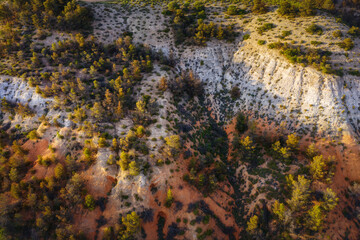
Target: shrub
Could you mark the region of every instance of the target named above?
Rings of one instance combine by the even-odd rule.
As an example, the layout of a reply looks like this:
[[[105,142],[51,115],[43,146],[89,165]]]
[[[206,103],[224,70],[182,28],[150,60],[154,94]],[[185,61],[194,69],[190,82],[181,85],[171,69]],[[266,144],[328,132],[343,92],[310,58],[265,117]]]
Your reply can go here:
[[[279,42],[274,42],[276,43],[272,43],[268,44],[268,48],[273,49],[280,49],[285,45],[283,43]]]
[[[107,146],[106,139],[102,137],[100,137],[98,143],[99,147],[102,148],[106,147]]]
[[[335,30],[337,31],[334,31],[332,35],[337,38],[341,38],[343,35],[341,31],[339,30]]]
[[[36,130],[33,130],[29,132],[27,136],[30,140],[34,140],[38,139],[38,135]]]
[[[239,133],[244,133],[248,128],[248,119],[243,113],[239,113],[236,119],[236,124],[235,128],[238,132]]]
[[[180,136],[178,135],[171,135],[173,136],[166,137],[165,140],[167,145],[172,148],[176,149],[180,149],[181,145],[180,144]]]
[[[279,6],[278,11],[277,11],[279,15],[284,16],[295,17],[298,13],[298,9],[291,4],[290,2],[285,0],[286,1],[281,1],[280,5]]]
[[[273,23],[266,23],[257,29],[259,34],[263,34],[263,33],[272,29],[276,27]]]
[[[313,23],[314,24],[312,24],[304,30],[307,32],[313,35],[315,34],[322,35],[323,33],[323,29],[319,26]]]
[[[353,26],[349,29],[348,34],[355,37],[360,36],[360,28],[358,27]]]
[[[246,40],[250,38],[250,34],[246,34],[243,36],[243,40]]]
[[[317,46],[323,44],[323,42],[319,41],[311,41],[310,43],[315,46]]]
[[[140,171],[138,166],[136,162],[135,161],[131,161],[133,162],[130,162],[129,167],[129,172],[132,176],[136,176],[139,175]]]
[[[55,176],[57,179],[61,179],[64,175],[65,174],[65,170],[62,164],[58,163],[55,168]]]
[[[171,207],[171,206],[174,201],[173,195],[171,189],[169,188],[167,192],[167,196],[166,198],[165,205],[167,208]]]
[[[358,70],[350,70],[347,72],[351,75],[355,76],[359,76],[360,78],[360,71]]]
[[[254,0],[253,3],[252,12],[260,14],[263,14],[267,12],[268,10],[266,5],[264,1],[262,0]]]
[[[236,6],[232,5],[228,7],[226,13],[226,14],[231,15],[237,15],[239,14],[239,10]]]
[[[290,31],[282,31],[282,33],[280,37],[280,38],[284,39],[282,38],[286,38],[286,37],[291,35],[293,33]]]
[[[353,39],[347,38],[345,39],[341,42],[338,43],[338,46],[342,48],[347,51],[352,49],[354,46],[354,42],[351,40]]]
[[[264,45],[266,43],[265,40],[258,40],[258,45]]]
[[[234,100],[239,98],[240,96],[240,91],[239,87],[235,86],[231,89],[230,94],[232,99],[234,99]]]
[[[96,205],[95,201],[92,195],[88,194],[87,196],[86,194],[84,206],[91,211],[95,209]]]

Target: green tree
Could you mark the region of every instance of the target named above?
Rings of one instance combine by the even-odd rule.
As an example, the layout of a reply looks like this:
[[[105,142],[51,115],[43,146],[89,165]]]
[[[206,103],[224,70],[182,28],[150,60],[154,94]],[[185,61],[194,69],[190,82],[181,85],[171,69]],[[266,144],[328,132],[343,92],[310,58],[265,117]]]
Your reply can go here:
[[[130,162],[129,167],[129,171],[130,175],[135,176],[139,175],[139,173],[140,171],[138,166],[136,162],[135,161],[131,161],[133,162]]]
[[[289,0],[282,0],[280,3],[278,10],[278,14],[282,16],[296,17],[298,11],[297,8],[295,8]]]
[[[267,12],[267,10],[268,10],[266,5],[264,1],[265,0],[254,0],[253,3],[252,12],[259,14],[263,14]]]
[[[95,102],[92,108],[91,109],[91,114],[96,120],[100,120],[102,119],[104,114],[104,110],[100,103],[99,102]]]
[[[119,150],[119,146],[118,142],[116,138],[113,138],[112,143],[112,147],[113,151],[117,152]]]
[[[285,219],[285,205],[283,203],[279,203],[279,202],[280,201],[276,200],[273,205],[272,210],[273,212],[280,221],[284,221]]]
[[[290,150],[290,149],[286,147],[282,147],[280,143],[280,141],[276,141],[278,142],[275,142],[272,146],[273,151],[277,154],[277,156],[285,160],[288,160],[290,158],[291,154],[289,150]]]
[[[357,37],[355,36],[360,36],[360,28],[358,27],[353,26],[349,29],[348,34],[350,34],[352,36]]]
[[[236,123],[235,128],[238,132],[239,133],[244,133],[248,128],[248,119],[243,113],[239,113],[236,118]]]
[[[126,171],[128,169],[129,165],[129,154],[126,152],[122,151],[120,154],[120,157],[119,164],[122,171]]]
[[[55,178],[59,179],[63,179],[62,178],[65,174],[65,170],[63,165],[60,163],[58,163],[55,168]]]
[[[311,16],[315,14],[315,4],[313,0],[304,0],[300,5],[300,14],[303,16]]]
[[[168,10],[170,11],[174,11],[180,8],[180,7],[177,1],[171,1],[167,6]]]
[[[332,189],[328,188],[323,192],[323,201],[322,208],[327,211],[330,211],[335,208],[337,204],[339,199],[336,196],[336,194]]]
[[[91,211],[95,209],[96,205],[95,201],[92,195],[88,194],[87,196],[86,194],[84,206]]]
[[[178,135],[171,135],[173,136],[165,137],[165,141],[168,146],[177,150],[180,149],[181,145],[180,144],[180,136]]]
[[[321,209],[320,204],[315,204],[308,212],[308,218],[307,225],[310,230],[317,231],[321,228],[323,220],[323,215]]]
[[[253,215],[247,223],[247,229],[246,229],[249,233],[253,233],[258,229],[259,221],[258,217],[259,216],[255,215],[254,216]]]
[[[341,42],[338,43],[339,47],[340,47],[347,51],[352,49],[354,47],[354,43],[351,38],[347,38],[345,39]]]
[[[107,146],[106,139],[102,137],[100,137],[98,141],[99,148],[103,148]]]
[[[289,148],[293,151],[299,150],[298,149],[299,145],[299,141],[300,139],[297,135],[293,133],[293,134],[288,135],[286,142],[288,148]]]
[[[325,0],[323,3],[322,8],[327,10],[331,11],[335,9],[335,5],[333,1],[334,0]]]
[[[146,102],[142,100],[140,100],[136,102],[136,107],[139,112],[143,113],[145,112]]]
[[[16,168],[11,168],[9,174],[9,179],[13,182],[18,182],[19,178],[19,176],[18,172]]]
[[[238,10],[237,6],[233,5],[229,5],[231,6],[228,6],[226,13],[226,14],[231,15],[237,15],[239,12],[239,8]]]
[[[171,189],[169,188],[167,192],[167,198],[166,196],[165,206],[169,208],[169,206],[170,208],[172,204],[174,200],[174,199]]]
[[[288,185],[291,189],[291,197],[287,202],[290,208],[294,211],[298,211],[304,206],[305,206],[309,199],[310,189],[310,180],[308,180],[302,175],[298,175],[297,181],[296,179],[295,181],[293,177],[291,174],[285,179],[287,179]]]
[[[20,195],[21,193],[19,184],[15,183],[13,183],[11,184],[11,188],[10,190],[11,194],[14,198],[19,199],[20,197]]]
[[[132,239],[133,235],[139,231],[140,227],[140,217],[135,213],[137,212],[133,212],[131,213],[126,215],[126,217],[122,217],[122,222],[125,227],[125,230],[120,238],[122,240]]]
[[[111,165],[115,163],[115,160],[113,155],[111,154],[110,153],[108,160],[107,159],[107,164]]]
[[[91,151],[90,149],[86,147],[85,149],[84,147],[84,152],[83,150],[85,160],[87,161],[91,161],[92,160],[92,156]]]
[[[311,158],[311,159],[316,156],[318,155],[318,150],[315,145],[314,143],[311,143],[306,150],[306,153],[307,157]]]
[[[326,171],[327,165],[325,160],[322,155],[318,155],[320,156],[315,156],[312,160],[310,164],[310,172],[315,180],[319,180],[323,179],[326,173]]]
[[[136,133],[138,137],[142,137],[145,133],[145,128],[142,126],[138,126],[136,130]]]

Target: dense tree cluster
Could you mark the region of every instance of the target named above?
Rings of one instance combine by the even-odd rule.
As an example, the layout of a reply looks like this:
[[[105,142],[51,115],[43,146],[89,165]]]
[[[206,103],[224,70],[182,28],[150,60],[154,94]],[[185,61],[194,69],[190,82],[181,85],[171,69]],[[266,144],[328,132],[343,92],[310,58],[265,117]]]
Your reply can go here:
[[[309,0],[301,1],[297,1],[281,0],[279,4],[278,13],[283,16],[293,17],[302,16],[310,16],[315,15],[316,11],[316,9],[333,10],[335,6],[332,0],[319,0],[315,1]]]
[[[291,63],[299,63],[305,66],[308,65],[312,66],[318,70],[323,72],[323,73],[340,75],[344,74],[339,70],[333,69],[330,63],[329,64],[331,52],[327,51],[324,51],[320,49],[304,48],[286,43],[279,42],[269,43],[268,46],[271,49],[279,49],[281,54],[285,56]]]
[[[56,28],[62,30],[76,30],[84,28],[88,28],[91,26],[92,14],[88,8],[81,6],[74,0],[67,0],[63,1],[55,0],[40,1],[32,0],[12,0],[4,2],[0,5],[0,21],[24,27],[46,28],[51,29]]]
[[[0,192],[0,227],[2,230],[2,238],[7,239],[17,238],[24,239],[34,235],[39,238],[56,239],[62,239],[77,238],[81,236],[72,228],[72,217],[71,210],[75,208],[85,200],[84,189],[84,182],[79,174],[72,174],[66,169],[72,169],[71,164],[73,160],[69,154],[65,165],[59,162],[56,158],[50,164],[56,164],[54,176],[51,176],[40,179],[35,176],[29,179],[24,178],[33,164],[28,159],[28,151],[22,147],[23,140],[10,142],[16,135],[9,135],[0,150],[0,181],[1,185]]]
[[[175,37],[175,43],[178,44],[186,43],[191,44],[205,45],[210,39],[215,38],[220,40],[224,40],[233,41],[235,38],[235,33],[232,25],[228,25],[224,27],[211,22],[207,24],[205,23],[206,15],[206,9],[204,3],[200,1],[196,1],[192,3],[188,2],[180,3],[176,1],[172,1],[167,5],[167,9],[163,13],[171,17],[171,22],[173,30]]]
[[[299,147],[300,137],[295,134],[291,134],[285,138],[270,140],[270,142],[258,141],[258,136],[251,131],[247,131],[241,138],[235,134],[233,141],[233,160],[244,162],[248,167],[257,166],[265,162],[261,159],[265,156],[273,158],[267,164],[271,170],[266,170],[269,173],[280,170],[281,164],[289,165],[293,164],[293,159],[298,159],[299,154],[305,157],[307,167],[298,171],[295,175],[289,174],[284,179],[285,185],[276,191],[275,200],[272,205],[269,215],[265,206],[255,208],[254,213],[248,218],[246,231],[250,235],[257,238],[264,239],[277,237],[282,238],[289,236],[296,236],[313,235],[318,233],[322,229],[323,223],[328,213],[337,205],[338,199],[334,191],[328,187],[324,189],[317,189],[318,184],[312,184],[320,181],[326,184],[331,184],[334,171],[333,157],[326,158],[320,155],[314,144],[310,144],[305,151],[301,151]],[[243,125],[245,121],[241,113],[237,120]],[[281,176],[278,180],[283,181]]]

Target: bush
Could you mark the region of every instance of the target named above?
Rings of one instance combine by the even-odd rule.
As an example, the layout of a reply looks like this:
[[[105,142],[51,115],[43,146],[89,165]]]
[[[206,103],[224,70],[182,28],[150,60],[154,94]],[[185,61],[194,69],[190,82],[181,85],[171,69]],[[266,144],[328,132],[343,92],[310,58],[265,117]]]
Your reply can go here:
[[[240,96],[240,91],[239,87],[235,86],[231,89],[230,94],[232,99],[234,100],[239,98]]]
[[[319,26],[313,23],[314,24],[312,24],[304,30],[307,30],[305,31],[313,35],[315,34],[322,35],[323,33],[323,29]]]
[[[360,78],[360,71],[358,70],[350,70],[347,72],[351,75],[355,76],[359,76]]]
[[[236,119],[236,124],[235,128],[238,132],[239,133],[244,133],[248,128],[248,119],[243,113],[239,113]]]
[[[33,130],[29,132],[27,136],[30,140],[34,140],[38,139],[38,135],[36,130]]]
[[[360,31],[359,27],[352,26],[349,30],[348,33],[350,35],[356,37],[360,36]]]
[[[274,42],[276,43],[271,43],[267,46],[271,49],[279,49],[281,54],[285,56],[291,63],[300,63],[306,65],[311,65],[318,70],[322,71],[323,73],[341,75],[341,72],[338,70],[333,70],[328,62],[330,59],[331,52],[318,49],[304,48],[306,49],[301,50],[300,47],[290,45],[290,44],[278,42]]]
[[[252,10],[252,12],[259,14],[263,14],[267,12],[268,10],[266,5],[264,1],[262,0],[254,0],[253,4],[254,4],[251,10]]]
[[[297,16],[298,12],[298,9],[291,4],[290,2],[285,0],[286,1],[281,1],[281,2],[278,9],[278,14],[282,16],[286,16],[293,17]]]
[[[55,176],[57,179],[61,179],[64,175],[65,174],[65,170],[62,164],[58,163],[55,168]]]
[[[323,42],[319,41],[311,41],[310,43],[315,46],[317,46],[323,44]]]
[[[333,36],[337,38],[341,38],[343,35],[341,31],[339,30],[337,30],[333,32]]]
[[[95,209],[96,205],[95,201],[92,195],[88,194],[87,196],[86,194],[84,206],[91,211]]]
[[[265,45],[266,41],[264,40],[258,40],[258,45]]]
[[[102,137],[100,137],[98,143],[99,147],[102,148],[106,147],[107,146],[106,139]]]
[[[273,23],[265,23],[265,24],[258,28],[257,30],[259,34],[263,34],[263,33],[272,29],[276,27]]]
[[[338,43],[338,45],[341,49],[342,48],[347,51],[352,49],[354,46],[354,42],[351,40],[353,39],[347,38],[345,39],[341,42]]]
[[[243,36],[243,40],[246,40],[250,38],[250,34],[246,34]]]
[[[279,42],[274,42],[276,43],[272,43],[268,44],[268,48],[273,49],[280,49],[285,45],[283,43]]]
[[[286,38],[286,37],[291,35],[293,33],[290,31],[282,31],[282,33],[280,37],[281,38],[283,39]]]
[[[232,5],[228,7],[226,13],[226,14],[231,15],[237,15],[239,11],[237,7],[233,5]]]

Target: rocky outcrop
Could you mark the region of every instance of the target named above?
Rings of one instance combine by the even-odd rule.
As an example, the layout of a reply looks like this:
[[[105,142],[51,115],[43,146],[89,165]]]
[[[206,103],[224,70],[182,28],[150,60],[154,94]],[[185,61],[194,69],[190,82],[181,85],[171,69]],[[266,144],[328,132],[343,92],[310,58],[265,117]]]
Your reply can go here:
[[[224,120],[229,113],[233,114],[239,111],[249,111],[257,117],[266,118],[279,123],[284,122],[289,130],[306,134],[311,132],[324,135],[331,134],[338,134],[343,131],[347,131],[359,137],[359,127],[360,117],[359,113],[360,101],[360,82],[359,78],[347,75],[340,77],[324,74],[310,67],[305,67],[291,64],[274,51],[260,48],[255,49],[247,46],[242,42],[233,45],[213,42],[206,47],[186,51],[180,56],[181,62],[178,68],[185,69],[192,69],[201,79],[205,86],[206,92],[212,102],[212,107],[218,114],[220,120]],[[238,86],[241,92],[240,98],[233,102],[230,98],[229,92],[233,86]]]
[[[5,99],[13,103],[28,104],[30,108],[36,112],[39,117],[46,112],[49,103],[53,100],[49,98],[44,98],[40,95],[35,92],[35,88],[31,88],[25,81],[20,78],[5,76],[0,76],[0,97]]]

